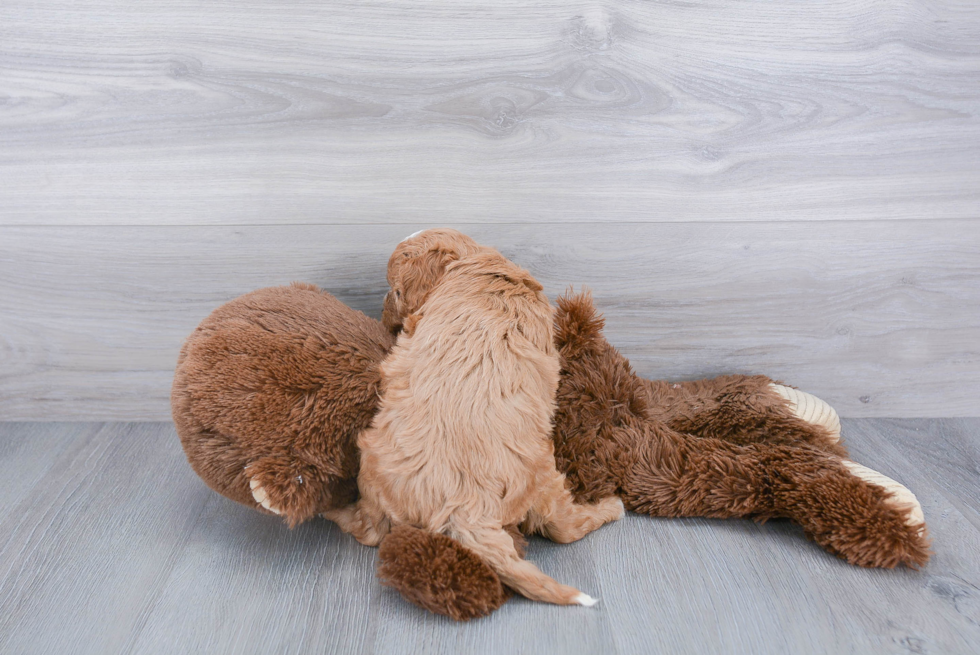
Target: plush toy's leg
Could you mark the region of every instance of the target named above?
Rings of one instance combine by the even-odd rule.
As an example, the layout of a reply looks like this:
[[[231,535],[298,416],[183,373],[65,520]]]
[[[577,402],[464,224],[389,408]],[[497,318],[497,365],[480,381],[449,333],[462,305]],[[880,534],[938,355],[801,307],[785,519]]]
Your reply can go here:
[[[804,400],[785,398],[766,376],[732,376],[675,385],[638,379],[627,362],[601,335],[602,321],[588,295],[559,298],[556,316],[556,341],[562,357],[562,374],[555,417],[555,455],[559,470],[565,474],[578,501],[594,501],[616,493],[630,510],[657,516],[788,518],[802,525],[806,533],[825,548],[860,566],[923,565],[929,557],[926,530],[906,490],[900,490],[843,463],[844,450],[821,413],[809,414]]]
[[[570,543],[578,540],[608,522],[619,520],[624,514],[624,503],[617,497],[613,496],[602,499],[595,503],[578,504],[565,486],[565,477],[556,471],[550,489],[543,493],[522,524],[522,529],[526,534],[538,533],[558,543]]]
[[[840,440],[841,425],[838,414],[829,404],[813,395],[788,386],[775,383],[771,383],[769,387],[787,402],[789,411],[797,418],[809,424],[823,427],[835,442]]]
[[[809,444],[841,456],[846,456],[846,451],[840,444],[840,422],[836,412],[825,402],[807,393],[779,384],[764,376],[733,375],[697,381],[674,383],[661,381],[641,380],[650,397],[650,413],[677,431],[702,437],[709,437],[741,444],[761,442],[791,444]]]
[[[294,455],[264,456],[245,466],[244,474],[248,479],[252,495],[257,505],[265,510],[284,517],[291,528],[314,516],[324,499],[353,498],[357,487],[350,482],[334,478],[335,482],[331,486],[323,483],[320,469]]]
[[[741,446],[709,438],[693,440],[656,424],[640,428],[624,428],[630,433],[617,435],[617,441],[632,455],[621,479],[622,497],[628,509],[657,516],[788,518],[801,525],[808,536],[825,548],[855,565],[890,568],[900,564],[918,568],[929,558],[929,544],[920,506],[909,491],[886,477],[811,447],[774,444],[749,444]]]
[[[891,504],[898,509],[908,511],[907,524],[911,526],[921,526],[924,530],[925,526],[924,514],[918,500],[910,490],[894,480],[878,472],[849,460],[843,460],[842,463],[851,474],[870,484],[883,488],[890,497]]]

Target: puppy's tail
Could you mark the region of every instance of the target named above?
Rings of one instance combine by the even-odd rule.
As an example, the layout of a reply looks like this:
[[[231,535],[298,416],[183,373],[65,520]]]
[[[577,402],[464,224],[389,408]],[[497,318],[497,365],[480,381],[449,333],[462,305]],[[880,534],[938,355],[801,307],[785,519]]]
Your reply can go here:
[[[561,605],[574,605],[593,606],[598,600],[570,586],[561,584],[545,574],[529,561],[521,559],[515,547],[512,537],[504,529],[482,528],[457,528],[452,534],[460,543],[480,556],[497,574],[503,583],[529,599]]]

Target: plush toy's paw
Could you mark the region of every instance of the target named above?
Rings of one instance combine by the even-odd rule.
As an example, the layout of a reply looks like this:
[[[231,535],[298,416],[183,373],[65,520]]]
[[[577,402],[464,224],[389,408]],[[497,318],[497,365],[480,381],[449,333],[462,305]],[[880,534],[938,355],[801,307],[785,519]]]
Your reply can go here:
[[[851,474],[870,484],[877,486],[885,490],[889,496],[889,505],[902,512],[906,512],[906,525],[921,531],[925,529],[925,519],[920,503],[910,490],[896,481],[878,472],[849,460],[842,460],[843,464]]]
[[[801,420],[822,427],[828,432],[833,443],[839,442],[841,429],[840,419],[836,411],[826,402],[812,395],[796,389],[770,382],[770,387],[783,398],[788,401],[790,411]]]
[[[273,514],[283,516],[292,528],[315,515],[323,493],[323,487],[313,468],[295,458],[270,456],[258,459],[246,467],[245,472],[253,498],[260,508]]]
[[[273,505],[268,493],[265,490],[257,479],[252,479],[250,482],[250,487],[253,497],[258,504],[277,515],[281,515],[282,511]]]

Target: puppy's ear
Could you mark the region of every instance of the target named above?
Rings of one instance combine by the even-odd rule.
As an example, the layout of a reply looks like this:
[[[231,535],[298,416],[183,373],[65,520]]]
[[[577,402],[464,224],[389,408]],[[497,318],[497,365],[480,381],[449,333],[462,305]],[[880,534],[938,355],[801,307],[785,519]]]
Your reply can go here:
[[[521,278],[520,282],[525,286],[534,292],[543,291],[544,288],[539,282],[529,275]]]
[[[390,290],[384,297],[383,301],[382,316],[382,323],[387,330],[393,335],[397,335],[402,328],[402,317],[399,312],[396,294]]]
[[[524,286],[533,292],[543,291],[543,286],[528,273],[528,272],[521,269],[518,274],[503,274],[502,277],[508,282],[515,285],[522,285]]]
[[[412,313],[407,316],[403,322],[402,327],[403,332],[408,336],[412,336],[414,334],[417,323],[421,316],[419,313]]]
[[[430,292],[444,275],[447,267],[459,259],[459,254],[454,250],[443,247],[434,247],[419,255],[412,257],[406,254],[406,260],[401,267],[401,287],[403,291],[404,310],[403,315],[415,313],[421,308]]]

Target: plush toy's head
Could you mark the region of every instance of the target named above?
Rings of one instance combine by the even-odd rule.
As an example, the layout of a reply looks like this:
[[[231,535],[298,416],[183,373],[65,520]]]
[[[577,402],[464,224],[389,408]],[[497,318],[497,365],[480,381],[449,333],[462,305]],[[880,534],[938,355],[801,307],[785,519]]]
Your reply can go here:
[[[387,329],[394,334],[411,322],[410,317],[420,309],[431,291],[438,283],[450,264],[478,252],[484,248],[467,236],[448,227],[417,232],[404,240],[396,247],[388,262],[387,278],[390,288],[384,299],[382,321]]]
[[[379,366],[395,339],[379,323],[310,284],[256,290],[218,308],[188,337],[179,356],[172,392],[173,419],[191,465],[210,487],[233,500],[260,509],[252,484],[259,484],[272,504],[292,526],[324,511],[355,501],[357,491],[356,480],[360,459],[355,437],[369,425],[376,411],[381,380]]]

